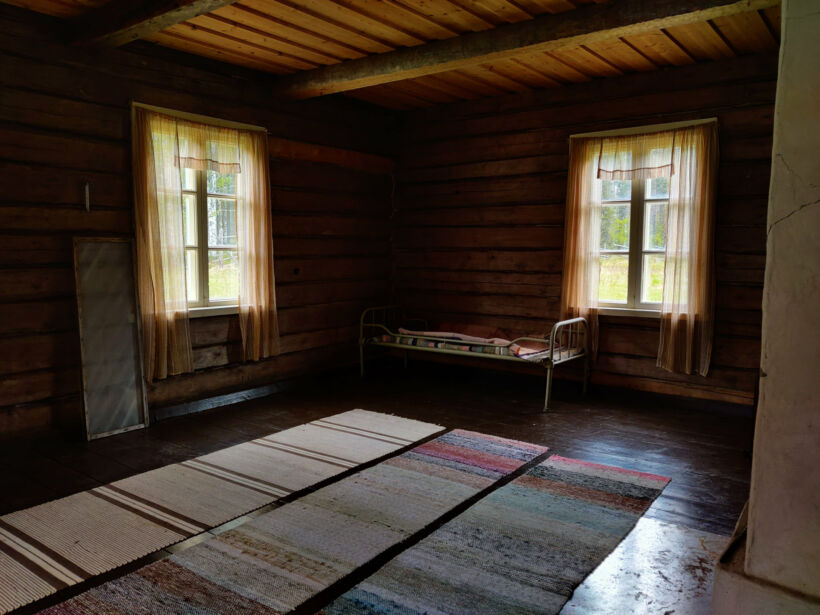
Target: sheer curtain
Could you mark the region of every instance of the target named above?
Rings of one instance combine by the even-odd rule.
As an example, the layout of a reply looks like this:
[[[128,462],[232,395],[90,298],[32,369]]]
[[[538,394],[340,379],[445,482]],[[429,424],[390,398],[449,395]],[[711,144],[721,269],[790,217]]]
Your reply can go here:
[[[598,290],[600,267],[600,180],[642,180],[670,176],[670,189],[666,223],[665,269],[657,365],[669,371],[707,375],[710,362],[714,314],[714,218],[718,149],[717,122],[712,121],[695,125],[640,134],[571,138],[569,178],[565,228],[565,249],[561,312],[563,318],[582,316],[588,319],[591,331],[593,354],[597,351],[598,325]]]
[[[674,172],[671,177],[666,229],[666,256],[659,347],[657,365],[669,371],[707,375],[711,357],[714,320],[714,238],[715,198],[718,158],[718,143],[717,122],[677,129],[674,133],[673,162]]]
[[[177,165],[179,155],[177,125],[174,118],[135,107],[133,131],[133,154],[138,281],[144,348],[144,370],[149,381],[193,370],[187,303],[180,171]]]
[[[279,353],[279,333],[275,294],[270,197],[270,185],[268,177],[268,157],[266,135],[261,132],[242,131],[240,135],[240,164],[243,169],[254,169],[252,173],[240,173],[237,182],[237,242],[239,250],[239,313],[244,359],[253,361]]]
[[[257,360],[278,353],[278,325],[274,285],[272,233],[266,133],[259,130],[246,130],[193,121],[135,106],[133,136],[138,279],[142,316],[146,375],[152,380],[193,370],[187,302],[181,175],[184,168],[237,175],[237,247],[239,266],[239,292],[238,301],[244,360]]]
[[[565,253],[562,280],[561,319],[584,317],[588,323],[593,356],[597,353],[598,339],[598,296],[600,261],[601,182],[596,179],[602,142],[600,138],[582,138],[570,140],[570,161],[567,203],[565,217]]]

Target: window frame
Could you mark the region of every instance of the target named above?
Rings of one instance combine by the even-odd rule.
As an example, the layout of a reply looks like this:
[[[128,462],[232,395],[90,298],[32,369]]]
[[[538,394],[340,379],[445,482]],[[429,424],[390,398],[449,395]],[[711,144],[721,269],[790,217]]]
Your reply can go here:
[[[662,304],[661,302],[642,302],[644,256],[650,254],[665,254],[665,249],[645,248],[645,222],[647,205],[653,203],[666,203],[668,208],[669,198],[647,198],[646,187],[650,180],[640,179],[627,180],[631,183],[630,200],[616,200],[600,201],[602,207],[628,204],[630,206],[629,245],[628,250],[599,250],[599,257],[608,254],[625,254],[628,260],[627,299],[626,303],[599,301],[600,312],[606,314],[624,314],[659,317]],[[597,180],[602,182],[607,180]]]
[[[216,246],[210,246],[208,236],[208,198],[228,199],[236,202],[236,194],[228,195],[208,192],[207,183],[207,170],[190,170],[194,173],[195,183],[195,190],[185,189],[184,173],[187,169],[180,169],[181,192],[183,199],[181,207],[185,208],[184,199],[186,195],[194,196],[196,216],[196,232],[197,242],[195,246],[185,243],[186,261],[186,292],[188,282],[187,255],[189,251],[195,251],[197,256],[197,290],[198,300],[193,302],[185,298],[190,317],[220,315],[238,313],[238,299],[211,300],[209,290],[209,270],[208,266],[209,252],[217,250],[232,251],[238,253],[238,247]]]

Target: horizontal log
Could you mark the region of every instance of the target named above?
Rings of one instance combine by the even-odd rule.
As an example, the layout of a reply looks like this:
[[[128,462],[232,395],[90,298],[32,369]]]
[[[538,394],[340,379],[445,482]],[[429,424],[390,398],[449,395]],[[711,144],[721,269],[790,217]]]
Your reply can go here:
[[[37,301],[14,303],[0,303],[0,335],[24,334],[71,330],[77,326],[76,313],[76,302],[72,297],[63,299],[46,299]]]
[[[0,398],[3,406],[11,406],[19,404],[48,400],[57,397],[73,394],[80,394],[82,390],[80,369],[76,366],[62,369],[50,369],[31,372],[16,373],[5,375],[0,379]]]
[[[64,431],[63,437],[67,436],[73,439],[78,439],[83,436],[80,427],[82,420],[83,412],[82,401],[78,395],[0,408],[0,441],[15,442],[23,438],[40,437],[47,432],[55,431],[55,427],[61,427]]]
[[[346,343],[352,345],[357,341],[359,332],[358,326],[345,327],[283,336],[280,340],[280,351],[282,355],[310,350],[327,346]],[[196,348],[193,351],[195,369],[199,370],[227,365],[241,362],[241,344],[237,342],[232,343]]]
[[[311,212],[359,212],[370,215],[386,215],[390,213],[391,207],[390,201],[384,194],[352,194],[325,192],[321,190],[321,184],[310,189],[289,189],[275,186],[271,187],[271,197],[272,209],[275,213],[294,212],[306,213]]]
[[[130,208],[131,187],[129,178],[124,174],[120,175],[73,169],[0,161],[0,177],[14,177],[15,181],[6,183],[0,195],[0,204],[47,203],[51,205],[70,205],[85,206],[85,183],[89,183],[92,210],[99,206],[111,208]]]
[[[323,145],[311,144],[269,136],[268,141],[269,154],[275,159],[308,161],[313,162],[319,162],[356,170],[372,174],[388,174],[392,172],[395,166],[392,159],[376,155]]]
[[[129,116],[126,110],[60,96],[40,93],[27,90],[0,86],[0,120],[45,129],[50,129],[66,133],[124,141],[130,138]]]
[[[263,385],[290,377],[352,363],[357,360],[355,346],[351,344],[339,344],[318,348],[304,352],[282,355],[261,361],[215,369],[204,370],[194,374],[177,376],[151,383],[148,388],[148,396],[149,406],[156,407],[195,400]]]
[[[547,297],[558,297],[560,293],[560,275],[544,273],[524,273],[456,271],[449,271],[422,269],[402,269],[397,277],[395,287],[403,289],[414,289],[424,291],[472,292],[486,294],[529,295]]]
[[[375,297],[355,300],[300,307],[280,310],[278,316],[280,332],[283,337],[291,334],[309,332],[323,329],[343,327],[358,323],[363,310],[375,304],[381,298]]]
[[[0,338],[0,374],[10,374],[45,369],[52,369],[62,367],[75,366],[80,364],[79,339],[75,331],[38,335],[29,335]]]
[[[323,215],[286,215],[277,213],[272,215],[271,221],[275,237],[289,236],[308,237],[333,236],[364,237],[374,236],[381,239],[388,234],[389,222],[386,218],[350,217]]]
[[[418,252],[396,252],[395,257],[396,264],[401,268],[415,268],[419,267],[449,270],[494,271],[545,273],[553,273],[560,272],[562,268],[563,253],[559,250],[504,251],[500,250],[484,251],[428,251]]]
[[[333,193],[380,194],[388,197],[391,187],[391,181],[388,175],[380,174],[373,174],[325,164],[318,164],[301,161],[285,160],[272,160],[270,164],[270,177],[271,185],[277,187],[313,189],[320,188],[325,191]]]
[[[23,301],[33,299],[56,297],[74,294],[75,283],[73,269],[63,268],[40,268],[36,269],[0,269],[0,286],[3,290],[3,301]]]
[[[593,370],[640,377],[679,383],[688,383],[705,388],[710,387],[743,392],[754,391],[759,375],[757,369],[739,369],[711,366],[708,376],[690,375],[669,372],[656,366],[656,357],[645,358],[630,356],[608,354],[601,352],[592,366]]]
[[[114,174],[130,174],[130,147],[127,142],[120,142],[47,132],[19,127],[0,125],[0,158],[17,162],[51,166]]]
[[[600,99],[589,99],[568,104],[558,103],[537,108],[461,119],[452,117],[433,123],[419,119],[423,126],[417,125],[412,116],[405,126],[405,137],[409,143],[444,139],[448,137],[512,132],[536,128],[566,127],[578,133],[615,127],[627,127],[686,119],[702,117],[704,112],[740,106],[771,105],[774,99],[777,78],[773,75],[769,80],[712,85],[696,89],[686,89],[677,96],[669,90],[658,91],[657,87],[651,92],[608,100],[606,104],[601,104]],[[662,116],[661,120],[653,119]]]
[[[669,66],[656,71],[633,73],[614,78],[598,79],[573,84],[569,87],[537,89],[528,92],[464,101],[456,105],[441,105],[405,113],[405,123],[408,129],[414,131],[425,125],[473,117],[482,117],[525,110],[560,106],[599,100],[603,101],[626,93],[629,97],[658,92],[658,83],[663,82],[666,90],[676,97],[681,92],[711,87],[722,84],[776,79],[778,72],[778,53],[766,52],[717,61],[680,66]]]
[[[508,225],[527,225],[538,226],[563,224],[565,207],[564,203],[546,203],[531,205],[522,205],[463,207],[452,208],[448,207],[437,207],[429,209],[405,209],[400,211],[398,219],[400,226],[423,226],[472,227],[481,226],[494,227]]]
[[[382,258],[375,257],[351,257],[349,258],[337,258],[330,260],[321,258],[311,259],[301,259],[279,258],[275,259],[275,274],[277,283],[324,280],[351,279],[384,279],[390,268],[390,264]]]
[[[398,249],[411,250],[428,250],[469,248],[498,250],[511,249],[562,250],[564,230],[561,226],[523,226],[521,227],[498,227],[490,228],[480,227],[468,228],[406,227],[396,233],[395,244]]]
[[[130,211],[119,209],[97,209],[92,206],[92,210],[87,212],[79,205],[74,207],[66,206],[55,206],[40,203],[27,206],[19,205],[0,206],[0,228],[9,232],[19,231],[24,232],[51,233],[56,231],[60,233],[122,235],[130,233],[132,225],[132,215]]]
[[[389,244],[386,238],[369,237],[366,242],[357,237],[349,238],[328,237],[314,238],[292,237],[274,235],[274,253],[276,258],[283,257],[311,257],[320,256],[332,258],[337,257],[362,256],[380,256],[387,259],[390,252]]]
[[[277,303],[280,308],[299,307],[311,305],[363,299],[386,298],[388,294],[388,287],[387,280],[357,280],[355,281],[331,281],[315,283],[305,283],[284,285],[277,288]]]
[[[471,294],[462,293],[456,294],[417,291],[397,293],[402,300],[401,304],[412,310],[428,310],[464,314],[464,313],[536,318],[557,318],[559,303],[556,299],[533,296],[518,296]]]
[[[507,159],[498,159],[491,161],[431,167],[419,169],[409,169],[402,172],[398,178],[401,183],[416,183],[476,178],[497,177],[513,175],[543,174],[566,170],[568,166],[568,157],[567,152],[558,154],[522,157]]]

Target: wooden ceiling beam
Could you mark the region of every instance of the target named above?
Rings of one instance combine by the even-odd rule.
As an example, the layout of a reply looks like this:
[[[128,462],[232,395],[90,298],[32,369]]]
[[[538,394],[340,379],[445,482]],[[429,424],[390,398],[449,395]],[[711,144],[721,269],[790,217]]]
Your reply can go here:
[[[160,31],[187,20],[236,2],[236,0],[114,0],[71,20],[68,26],[69,38],[72,43],[79,45],[106,47],[117,47]]]
[[[293,98],[301,99],[354,90],[509,59],[523,53],[544,52],[658,30],[664,28],[700,22],[741,12],[768,8],[780,4],[779,0],[628,0],[612,0],[604,4],[592,4],[559,14],[545,14],[528,21],[499,26],[490,30],[463,34],[457,37],[352,60],[280,78],[275,93]]]

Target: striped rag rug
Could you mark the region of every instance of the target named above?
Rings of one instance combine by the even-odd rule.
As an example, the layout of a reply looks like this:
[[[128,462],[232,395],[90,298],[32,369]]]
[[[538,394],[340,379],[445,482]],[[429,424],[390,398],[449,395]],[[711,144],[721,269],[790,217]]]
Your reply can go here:
[[[319,612],[323,615],[477,615],[541,615],[558,613],[575,588],[618,545],[668,483],[668,478],[554,456],[485,498],[401,554]]]
[[[546,453],[547,448],[465,431],[453,431],[266,513],[245,524],[215,536],[177,554],[92,589],[43,612],[51,615],[193,613],[244,615],[278,614],[288,612],[384,552],[439,519],[442,515],[491,486],[504,477]]]
[[[204,531],[362,464],[396,451],[443,430],[441,426],[362,410],[352,410],[183,462],[152,470],[123,480],[0,517],[0,610],[1,614],[108,571]]]

